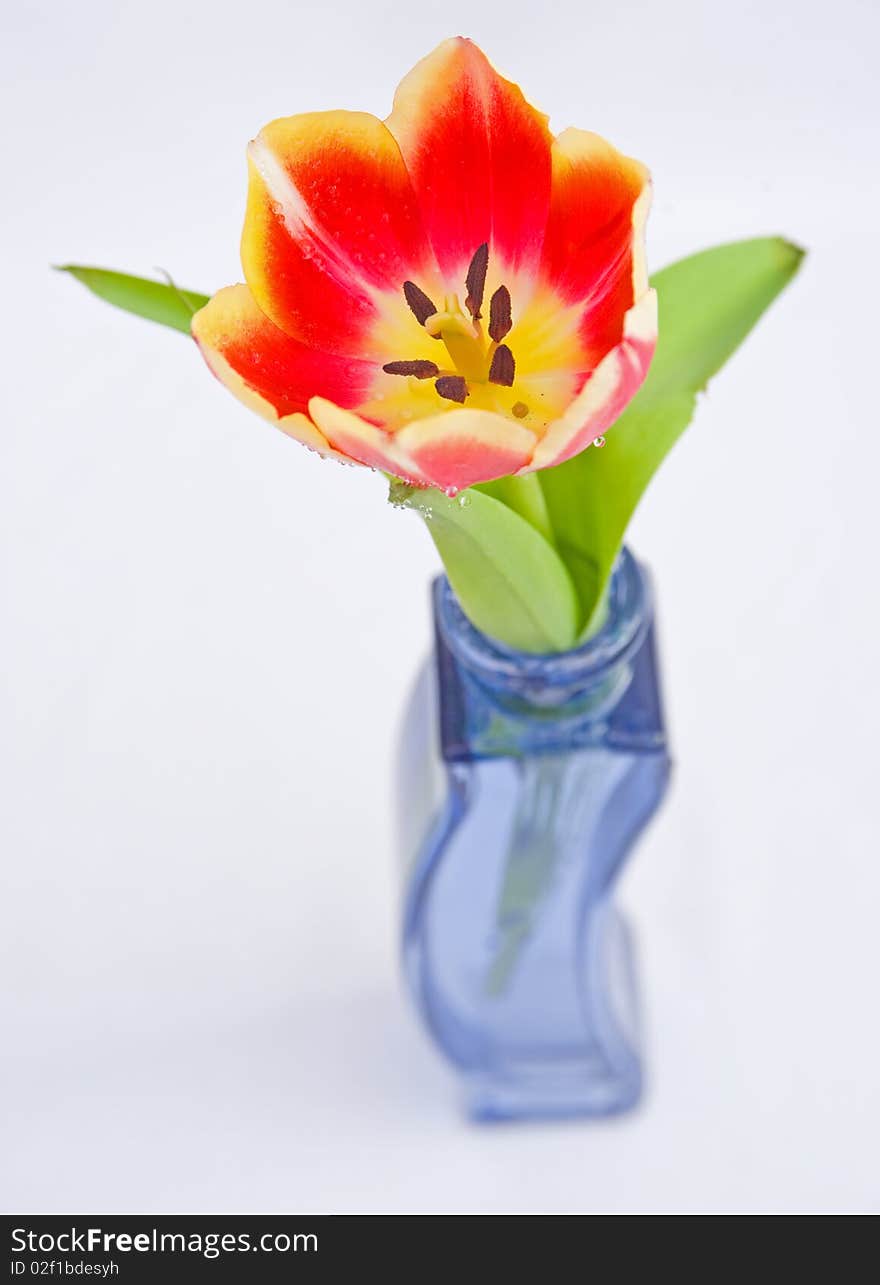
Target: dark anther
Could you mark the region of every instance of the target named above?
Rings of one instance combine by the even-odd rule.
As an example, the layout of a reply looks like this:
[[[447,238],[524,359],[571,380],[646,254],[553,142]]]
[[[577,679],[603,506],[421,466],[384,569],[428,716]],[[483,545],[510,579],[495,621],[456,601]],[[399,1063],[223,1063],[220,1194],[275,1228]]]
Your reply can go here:
[[[521,401],[517,401],[512,407],[512,413],[515,417],[520,419],[525,417],[529,414],[529,409],[527,405]]]
[[[404,360],[390,362],[382,366],[384,372],[393,375],[412,376],[418,379],[427,379],[439,375],[439,367],[434,363],[428,360]]]
[[[464,403],[468,393],[466,380],[461,375],[445,375],[436,380],[435,387],[438,394],[443,398],[460,404]]]
[[[515,370],[515,360],[512,352],[507,345],[501,344],[495,351],[492,359],[488,377],[490,382],[510,388],[514,384]]]
[[[511,299],[509,291],[505,286],[500,286],[493,294],[490,301],[490,320],[488,329],[490,337],[496,342],[500,342],[509,332],[512,327],[511,308]]]
[[[431,299],[412,281],[405,281],[403,287],[403,291],[408,305],[420,324],[424,325],[427,318],[437,312],[437,308]]]
[[[482,315],[480,310],[482,306],[488,265],[488,243],[482,243],[474,254],[468,270],[466,280],[467,296],[465,302],[471,317],[476,321],[481,319]]]

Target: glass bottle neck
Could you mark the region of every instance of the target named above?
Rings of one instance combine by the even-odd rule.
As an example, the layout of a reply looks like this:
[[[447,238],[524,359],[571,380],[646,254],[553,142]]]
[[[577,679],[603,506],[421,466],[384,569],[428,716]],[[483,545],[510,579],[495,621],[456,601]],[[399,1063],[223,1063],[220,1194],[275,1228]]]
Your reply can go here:
[[[652,630],[652,601],[647,577],[627,549],[620,555],[611,580],[604,623],[594,636],[571,652],[540,656],[514,651],[480,633],[464,615],[446,578],[436,580],[434,594],[442,733],[445,757],[450,760],[538,752],[563,752],[580,745],[634,741],[652,749],[663,743],[660,707],[645,708],[645,693],[656,692]]]

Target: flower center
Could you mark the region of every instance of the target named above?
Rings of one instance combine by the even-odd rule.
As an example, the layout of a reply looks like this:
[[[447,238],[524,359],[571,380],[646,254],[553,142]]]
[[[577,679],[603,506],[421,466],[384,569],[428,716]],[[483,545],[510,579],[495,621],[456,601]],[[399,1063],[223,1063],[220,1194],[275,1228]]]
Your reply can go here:
[[[410,310],[432,338],[442,341],[451,365],[443,365],[427,360],[400,360],[387,363],[382,368],[388,374],[434,380],[434,385],[439,397],[463,405],[475,386],[493,384],[508,388],[513,386],[516,368],[515,358],[509,346],[502,341],[512,328],[510,291],[503,284],[495,290],[490,299],[487,333],[483,332],[482,309],[488,265],[488,244],[484,243],[476,251],[471,261],[465,281],[467,292],[463,309],[456,294],[446,295],[442,310],[412,281],[404,282],[403,292]],[[524,403],[516,402],[511,411],[518,419],[530,413]]]

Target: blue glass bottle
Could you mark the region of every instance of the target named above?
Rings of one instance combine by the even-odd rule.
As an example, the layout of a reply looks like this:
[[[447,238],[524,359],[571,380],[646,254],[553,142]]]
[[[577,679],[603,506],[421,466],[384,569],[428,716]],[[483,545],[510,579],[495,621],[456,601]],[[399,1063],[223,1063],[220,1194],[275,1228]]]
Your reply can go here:
[[[660,702],[650,588],[645,573],[625,550],[611,580],[605,625],[587,644],[569,653],[541,657],[512,651],[480,634],[465,617],[444,577],[434,583],[435,653],[418,680],[404,724],[399,769],[401,841],[408,864],[404,916],[404,958],[408,982],[428,1031],[462,1076],[469,1112],[479,1119],[605,1115],[630,1108],[640,1096],[642,1082],[630,933],[611,901],[615,880],[637,837],[660,804],[670,771]]]

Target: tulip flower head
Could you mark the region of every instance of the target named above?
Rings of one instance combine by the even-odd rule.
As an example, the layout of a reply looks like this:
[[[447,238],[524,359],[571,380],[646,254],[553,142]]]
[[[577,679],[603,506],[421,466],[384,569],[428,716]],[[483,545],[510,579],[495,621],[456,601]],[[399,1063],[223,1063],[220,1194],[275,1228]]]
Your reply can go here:
[[[194,335],[211,369],[240,399],[321,455],[382,470],[417,486],[436,486],[451,495],[472,484],[555,465],[582,451],[610,428],[646,376],[656,342],[656,297],[648,285],[643,240],[651,187],[647,170],[594,134],[574,129],[552,136],[545,117],[465,38],[445,41],[403,79],[386,122],[361,112],[331,111],[284,118],[266,126],[249,148],[249,194],[241,249],[245,283],[220,290],[193,319]]]
[[[518,87],[500,76],[473,42],[459,37],[442,43],[403,79],[385,122],[363,112],[329,111],[277,119],[249,145],[249,189],[241,249],[244,283],[206,294],[100,267],[68,263],[63,269],[109,304],[194,336],[212,371],[240,400],[324,457],[390,474],[389,501],[423,515],[461,608],[478,630],[509,648],[541,654],[572,649],[601,625],[616,560],[631,516],[665,456],[690,422],[700,393],[798,270],[804,251],[781,237],[757,237],[703,250],[661,270],[649,287],[643,247],[651,184],[646,168],[594,134],[570,127],[555,137]],[[657,291],[663,301],[664,337],[657,354]]]

